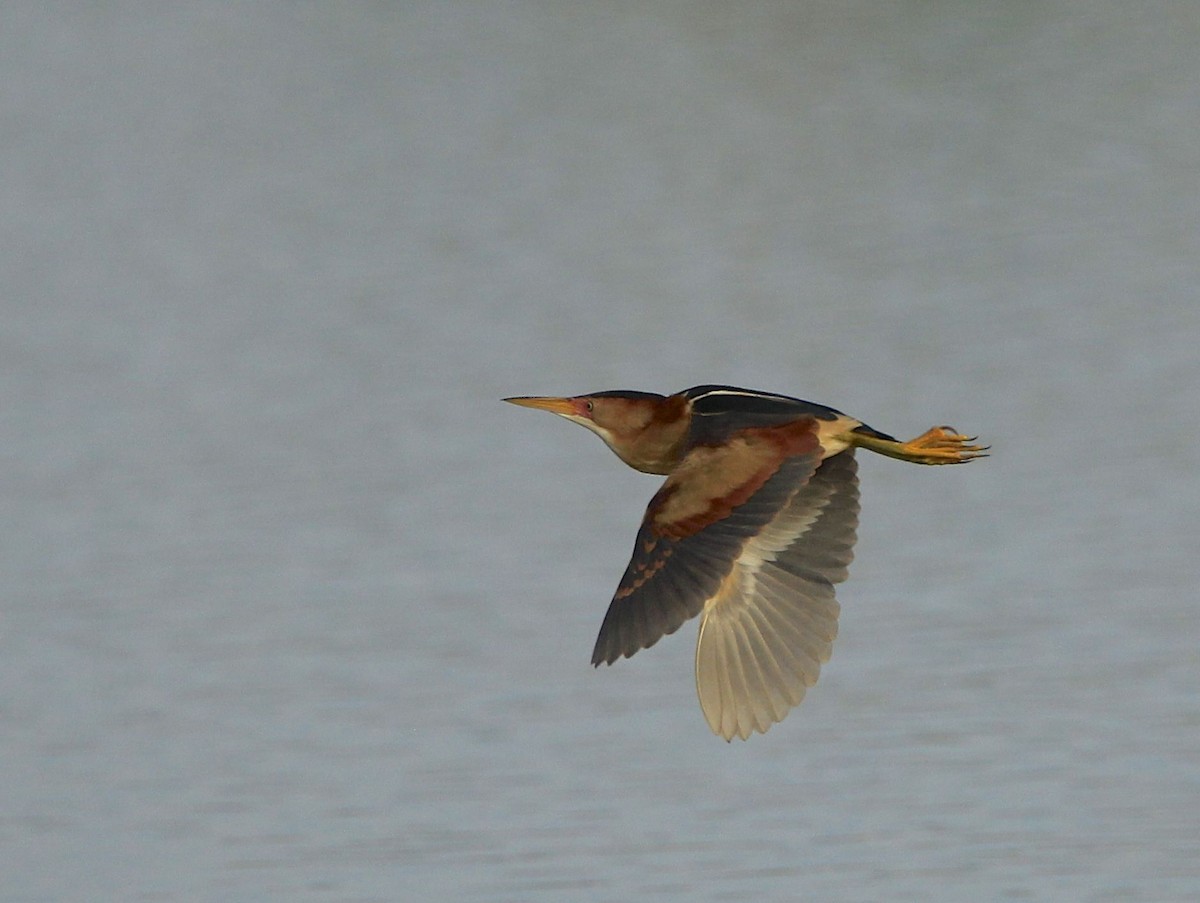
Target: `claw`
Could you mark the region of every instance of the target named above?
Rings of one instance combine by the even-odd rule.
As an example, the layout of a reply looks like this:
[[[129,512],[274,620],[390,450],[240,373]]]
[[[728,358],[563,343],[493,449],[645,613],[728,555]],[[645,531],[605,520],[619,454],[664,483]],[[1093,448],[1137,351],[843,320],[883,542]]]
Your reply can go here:
[[[934,464],[949,464],[964,463],[979,457],[984,457],[987,447],[973,444],[978,438],[959,433],[951,427],[943,425],[931,429],[907,443],[902,444],[900,450],[905,458],[917,463]]]

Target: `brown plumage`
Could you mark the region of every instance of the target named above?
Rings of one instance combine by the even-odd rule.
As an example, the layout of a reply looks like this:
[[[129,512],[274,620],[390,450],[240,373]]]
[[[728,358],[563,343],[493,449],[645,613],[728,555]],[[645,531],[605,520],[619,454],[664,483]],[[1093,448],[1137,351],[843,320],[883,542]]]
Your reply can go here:
[[[596,432],[623,461],[641,471],[668,476],[648,506],[629,563],[602,624],[591,662],[608,664],[650,646],[694,616],[702,615],[696,653],[696,682],[702,709],[711,729],[727,740],[765,731],[799,703],[831,653],[839,611],[833,586],[846,578],[856,534],[859,500],[854,449],[860,447],[913,463],[959,464],[981,456],[986,449],[948,427],[936,427],[910,442],[901,442],[833,409],[786,396],[722,386],[698,386],[670,396],[621,390],[571,397],[516,397],[505,401],[559,414]]]

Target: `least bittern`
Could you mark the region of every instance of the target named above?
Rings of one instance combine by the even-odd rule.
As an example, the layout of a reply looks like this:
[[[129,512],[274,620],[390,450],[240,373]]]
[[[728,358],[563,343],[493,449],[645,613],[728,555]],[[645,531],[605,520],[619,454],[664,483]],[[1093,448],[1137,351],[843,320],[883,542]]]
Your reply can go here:
[[[959,464],[981,457],[987,449],[949,427],[938,426],[904,443],[834,409],[787,396],[709,384],[668,396],[634,391],[608,391],[572,397],[512,397],[505,401],[558,414],[595,432],[629,467],[668,477],[649,504],[635,542],[633,555],[604,619],[592,656],[592,664],[610,663],[651,646],[694,616],[702,614],[695,658],[696,681],[701,707],[711,730],[727,740],[765,731],[799,704],[831,653],[840,611],[833,586],[846,579],[856,536],[859,502],[855,448],[862,447],[887,456],[919,464]]]

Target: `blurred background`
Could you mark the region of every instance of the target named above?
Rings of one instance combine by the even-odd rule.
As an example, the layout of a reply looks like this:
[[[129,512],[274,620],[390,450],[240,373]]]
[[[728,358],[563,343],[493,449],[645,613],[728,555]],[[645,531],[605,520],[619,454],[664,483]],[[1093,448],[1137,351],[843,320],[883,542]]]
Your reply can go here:
[[[0,760],[0,897],[6,900],[255,901],[1000,900],[1168,901],[1200,895],[1200,653],[1197,646],[1200,366],[1200,18],[1193,3],[756,2],[25,4],[0,13],[0,275]],[[631,660],[594,672],[588,654],[656,480],[633,472],[577,427],[498,403],[502,396],[627,388],[669,392],[706,381],[746,385],[823,402],[902,437],[945,422],[992,443],[993,457],[964,468],[920,468],[862,455],[864,519],[833,658],[803,706],[766,735],[726,745],[707,731],[692,686],[693,625]]]

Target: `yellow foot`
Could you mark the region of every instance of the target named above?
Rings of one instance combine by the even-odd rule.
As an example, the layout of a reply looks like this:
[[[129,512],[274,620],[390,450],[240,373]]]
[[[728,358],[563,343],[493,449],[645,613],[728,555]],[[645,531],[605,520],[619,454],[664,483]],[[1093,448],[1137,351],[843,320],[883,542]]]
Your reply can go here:
[[[991,447],[972,444],[977,438],[962,435],[949,426],[938,426],[907,442],[888,440],[873,436],[860,436],[855,438],[855,443],[881,454],[914,463],[933,465],[964,463],[979,457],[986,457],[985,452]]]
[[[946,426],[936,426],[908,442],[899,444],[897,456],[912,462],[932,465],[964,463],[978,457],[983,457],[989,447],[971,444],[978,437],[970,437],[957,433],[953,428]]]

